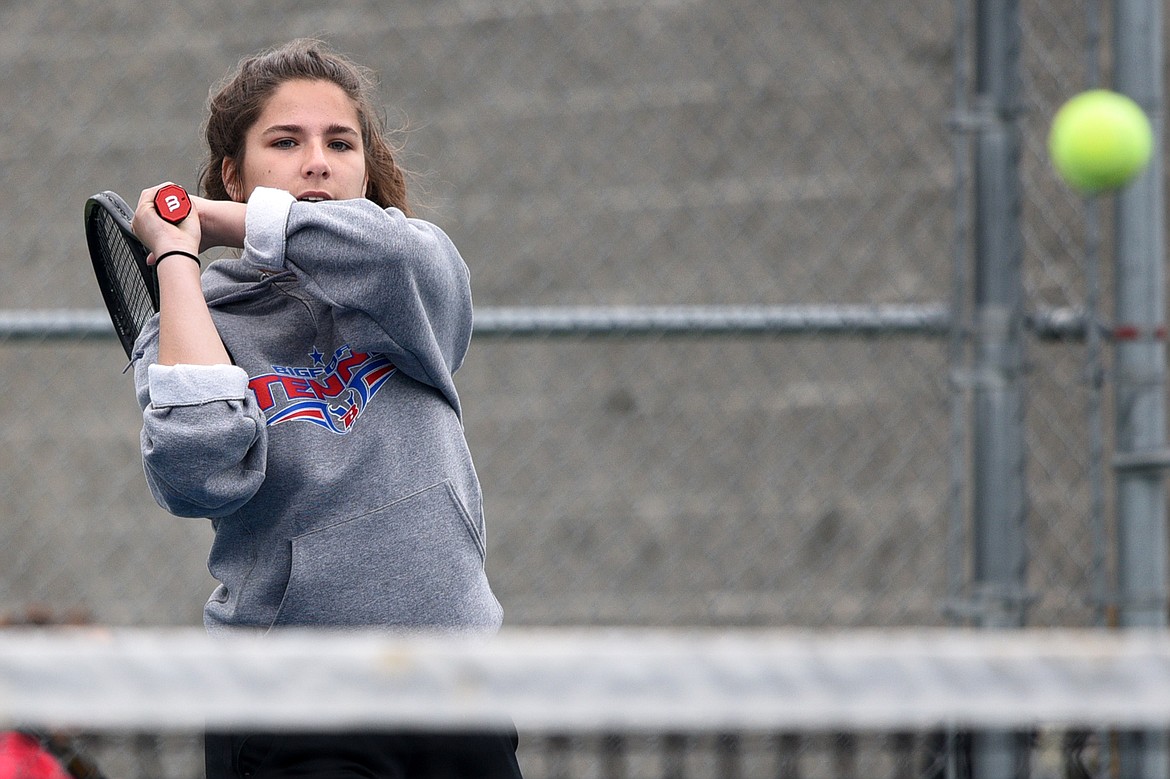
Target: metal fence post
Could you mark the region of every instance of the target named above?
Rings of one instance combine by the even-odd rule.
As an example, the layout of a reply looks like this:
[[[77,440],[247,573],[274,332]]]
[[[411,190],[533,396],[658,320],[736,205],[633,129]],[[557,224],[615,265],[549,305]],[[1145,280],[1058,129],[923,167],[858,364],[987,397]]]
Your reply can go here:
[[[979,3],[976,88],[981,118],[975,144],[975,272],[973,432],[974,573],[977,619],[983,628],[1017,627],[1023,625],[1025,600],[1023,591],[1026,564],[1023,408],[1023,318],[1021,288],[1020,188],[1018,170],[1021,144],[1017,103],[1019,26],[1016,0],[987,0]]]
[[[1022,243],[1019,168],[1021,148],[1019,117],[1020,18],[1017,0],[980,0],[976,7],[975,93],[979,121],[975,139],[974,188],[974,291],[973,478],[973,594],[977,625],[986,629],[1015,628],[1024,625],[1027,557],[1023,411],[1023,370]],[[972,736],[972,775],[976,777],[1017,776],[1026,754],[1016,733],[983,731]]]
[[[1114,7],[1114,85],[1117,90],[1134,98],[1149,113],[1154,127],[1155,151],[1150,167],[1116,196],[1116,323],[1115,331],[1116,435],[1115,459],[1117,504],[1119,619],[1121,627],[1164,627],[1167,623],[1167,559],[1166,500],[1163,471],[1170,461],[1165,441],[1166,341],[1164,278],[1164,186],[1161,156],[1163,125],[1162,22],[1160,0],[1118,0]],[[1142,733],[1122,738],[1120,753],[1122,775],[1132,777],[1166,777],[1170,774],[1165,733]]]

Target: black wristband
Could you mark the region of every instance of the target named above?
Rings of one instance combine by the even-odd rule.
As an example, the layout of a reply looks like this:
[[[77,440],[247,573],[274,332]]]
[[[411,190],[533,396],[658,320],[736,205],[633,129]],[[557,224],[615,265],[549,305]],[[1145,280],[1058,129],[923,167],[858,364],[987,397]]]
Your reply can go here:
[[[201,267],[201,262],[198,256],[192,253],[182,250],[173,250],[164,253],[156,258],[155,262],[156,266],[164,259],[173,255],[181,255],[195,261],[197,265]]]

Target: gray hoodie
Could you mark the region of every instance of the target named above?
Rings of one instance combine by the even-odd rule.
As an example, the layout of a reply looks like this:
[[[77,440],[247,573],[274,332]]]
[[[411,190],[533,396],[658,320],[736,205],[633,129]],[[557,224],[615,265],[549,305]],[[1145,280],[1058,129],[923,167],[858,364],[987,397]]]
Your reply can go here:
[[[215,531],[208,569],[219,582],[204,610],[207,629],[293,625],[374,626],[495,630],[502,613],[484,575],[485,534],[480,487],[463,432],[460,405],[453,381],[471,339],[472,311],[468,269],[447,236],[435,226],[365,200],[302,204],[283,191],[258,188],[249,201],[243,256],[215,261],[203,274],[203,288],[217,328],[234,364],[229,366],[157,365],[158,317],[144,330],[135,347],[135,382],[144,420],[141,441],[147,483],[159,504],[175,515],[211,518]]]

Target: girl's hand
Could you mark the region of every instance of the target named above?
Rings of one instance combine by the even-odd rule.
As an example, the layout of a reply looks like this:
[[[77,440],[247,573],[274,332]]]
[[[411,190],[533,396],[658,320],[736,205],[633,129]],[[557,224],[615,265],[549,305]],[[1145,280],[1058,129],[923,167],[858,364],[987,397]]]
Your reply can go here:
[[[230,364],[230,359],[216,329],[201,288],[200,264],[178,258],[169,260],[157,265],[160,305],[159,314],[158,363],[164,365],[189,364]],[[190,214],[176,226],[160,217],[154,204],[155,196],[164,184],[142,191],[132,222],[133,231],[151,251],[148,262],[155,265],[156,258],[173,251],[198,254],[203,240],[203,223],[207,217],[199,211],[208,201],[191,197],[192,206]]]
[[[148,262],[153,265],[156,257],[170,251],[178,250],[198,254],[202,238],[201,221],[196,198],[192,198],[192,209],[188,217],[175,226],[161,218],[154,204],[155,193],[171,182],[164,183],[145,190],[141,194],[131,224],[133,232],[151,251]]]
[[[231,201],[209,200],[201,197],[189,196],[193,206],[193,213],[198,212],[201,231],[201,250],[219,247],[242,249],[244,244],[246,204]]]

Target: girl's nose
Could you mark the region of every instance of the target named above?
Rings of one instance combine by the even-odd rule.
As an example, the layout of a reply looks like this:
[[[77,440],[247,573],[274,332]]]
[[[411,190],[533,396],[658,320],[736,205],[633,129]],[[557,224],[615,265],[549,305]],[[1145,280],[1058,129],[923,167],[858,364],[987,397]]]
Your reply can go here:
[[[319,144],[308,144],[307,149],[306,158],[304,164],[304,175],[311,177],[327,178],[330,173],[328,162],[324,147]]]

